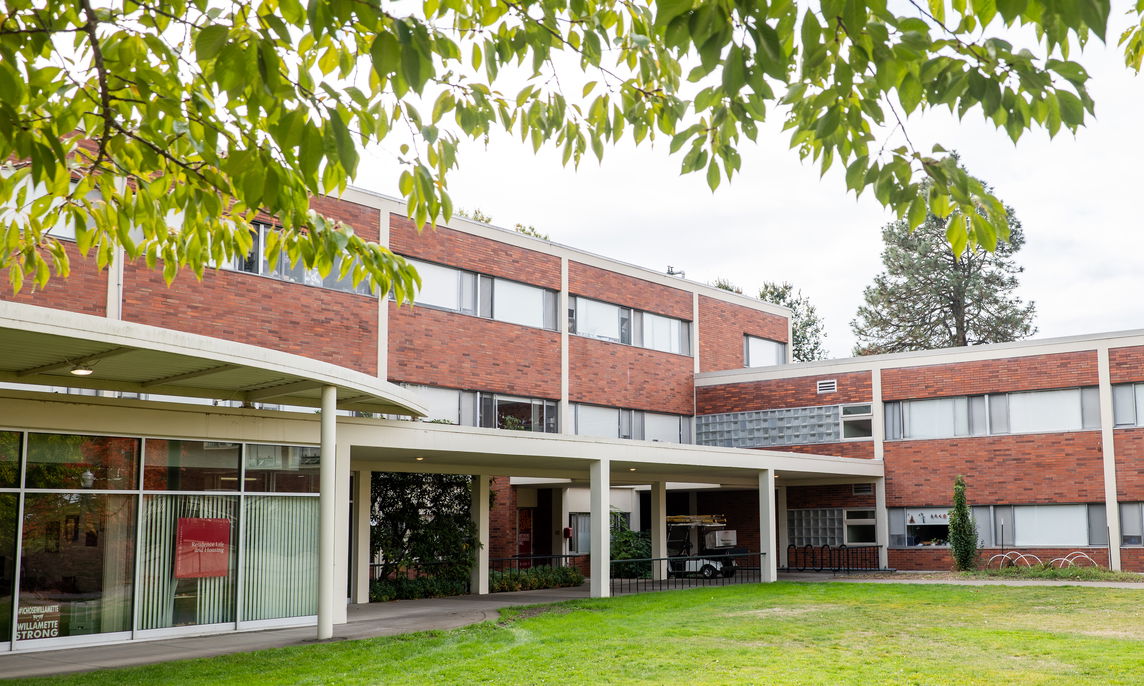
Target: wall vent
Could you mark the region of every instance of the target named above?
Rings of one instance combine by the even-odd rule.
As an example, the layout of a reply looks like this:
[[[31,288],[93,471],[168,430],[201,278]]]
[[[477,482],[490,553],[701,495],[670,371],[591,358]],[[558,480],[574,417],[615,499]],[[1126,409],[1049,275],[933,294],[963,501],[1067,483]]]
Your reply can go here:
[[[834,378],[829,380],[819,380],[817,383],[817,394],[836,392],[837,390],[837,382]]]
[[[856,484],[852,484],[852,491],[853,495],[872,495],[874,492],[874,485],[870,483],[858,483]]]

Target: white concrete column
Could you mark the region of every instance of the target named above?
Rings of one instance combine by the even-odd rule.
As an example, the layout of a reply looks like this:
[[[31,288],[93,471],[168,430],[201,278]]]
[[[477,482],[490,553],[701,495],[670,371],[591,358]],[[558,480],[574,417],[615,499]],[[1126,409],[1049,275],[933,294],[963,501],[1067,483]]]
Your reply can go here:
[[[885,410],[882,398],[882,371],[880,367],[876,367],[871,370],[872,416],[872,436],[874,451],[874,459],[884,459],[885,428]]]
[[[758,489],[760,529],[760,547],[763,554],[761,562],[761,582],[774,582],[777,577],[777,548],[775,502],[775,481],[773,468],[758,471],[759,485]]]
[[[333,634],[335,589],[334,584],[334,572],[336,552],[336,471],[337,467],[336,416],[336,406],[337,390],[335,386],[323,386],[321,396],[320,431],[320,484],[319,499],[320,509],[318,559],[318,606],[317,639],[324,640],[332,638]]]
[[[561,289],[558,295],[558,304],[557,321],[561,344],[561,395],[558,410],[560,419],[558,428],[560,433],[569,434],[575,434],[574,418],[570,398],[570,339],[569,316],[570,301],[569,284],[569,261],[567,257],[561,257]]]
[[[778,565],[781,569],[789,567],[788,552],[789,541],[787,501],[787,486],[777,486],[777,511],[776,515],[777,529],[778,561]]]
[[[356,470],[356,490],[354,494],[355,512],[354,548],[352,555],[354,570],[354,583],[351,601],[360,604],[369,603],[371,551],[372,470]]]
[[[666,499],[666,482],[658,481],[651,484],[650,497],[650,519],[649,526],[651,534],[651,558],[667,558]],[[652,576],[653,580],[663,580],[667,578],[667,562],[661,562],[653,563]]]
[[[1119,513],[1114,434],[1114,410],[1110,374],[1109,351],[1107,347],[1100,347],[1098,351],[1099,404],[1100,408],[1104,486],[1106,513],[1106,523],[1109,540],[1109,567],[1113,570],[1121,571],[1121,530]]]
[[[470,594],[485,595],[489,594],[490,499],[490,484],[488,475],[472,475],[471,494],[472,494],[471,509],[472,521],[477,525],[479,546],[476,552],[476,563],[473,569],[470,581]]]
[[[590,596],[594,598],[610,597],[610,458],[602,458],[590,464]]]
[[[889,538],[888,525],[888,511],[886,501],[885,477],[877,479],[874,484],[875,500],[875,528],[876,542],[879,546],[879,567],[886,570],[889,566],[888,557]]]
[[[347,621],[348,601],[354,590],[350,588],[351,558],[350,524],[352,515],[350,508],[351,471],[349,458],[350,452],[350,444],[340,441],[336,445],[335,481],[334,548],[334,564],[332,584],[333,600],[333,624],[342,624]]]

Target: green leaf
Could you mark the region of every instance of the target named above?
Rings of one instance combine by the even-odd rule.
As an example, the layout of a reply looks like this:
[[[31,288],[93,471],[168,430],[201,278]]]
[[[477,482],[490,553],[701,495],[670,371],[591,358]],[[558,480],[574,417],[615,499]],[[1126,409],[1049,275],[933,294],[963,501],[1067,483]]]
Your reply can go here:
[[[229,27],[219,24],[211,24],[201,30],[195,40],[195,47],[197,58],[201,61],[211,60],[218,54],[226,43],[229,33]]]

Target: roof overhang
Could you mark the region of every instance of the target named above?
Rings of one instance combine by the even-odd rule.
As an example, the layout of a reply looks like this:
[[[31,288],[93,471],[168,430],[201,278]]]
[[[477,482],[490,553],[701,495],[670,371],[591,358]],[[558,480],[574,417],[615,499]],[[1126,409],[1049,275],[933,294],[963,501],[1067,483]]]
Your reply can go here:
[[[178,396],[316,407],[320,407],[322,387],[336,387],[338,409],[378,413],[423,416],[426,412],[404,389],[375,377],[321,361],[256,346],[135,323],[17,303],[0,301],[0,382]],[[90,375],[78,376],[71,372],[78,367],[92,369]]]

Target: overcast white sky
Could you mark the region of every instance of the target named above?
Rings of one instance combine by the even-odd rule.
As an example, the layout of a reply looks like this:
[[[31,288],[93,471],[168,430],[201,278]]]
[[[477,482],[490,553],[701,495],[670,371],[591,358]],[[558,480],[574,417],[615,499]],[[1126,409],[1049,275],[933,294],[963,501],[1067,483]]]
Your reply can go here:
[[[792,282],[811,298],[826,321],[828,351],[835,357],[848,356],[855,340],[848,325],[861,301],[861,292],[880,269],[880,229],[892,216],[867,195],[858,200],[847,192],[838,167],[819,180],[817,169],[788,148],[776,115],[758,144],[742,148],[743,172],[711,194],[701,173],[679,176],[680,156],[668,156],[666,138],[653,146],[609,148],[601,164],[588,157],[578,170],[561,167],[558,153],[547,149],[536,155],[517,140],[502,135],[487,147],[471,143],[462,149],[459,170],[451,174],[449,188],[457,207],[483,210],[499,225],[532,224],[558,242],[658,270],[673,266],[699,282],[727,277],[750,294],[765,280]],[[1090,88],[1097,105],[1097,119],[1075,137],[1065,132],[1052,141],[1041,131],[1029,133],[1017,144],[973,114],[963,122],[934,111],[909,122],[910,137],[921,150],[937,142],[959,151],[970,172],[991,183],[1024,224],[1027,241],[1017,260],[1026,267],[1019,295],[1037,303],[1038,338],[1144,327],[1144,233],[1138,202],[1144,194],[1144,80],[1127,69],[1117,48],[1094,42],[1079,59],[1093,76]],[[366,151],[356,185],[396,196],[397,167],[391,154],[379,149]]]

